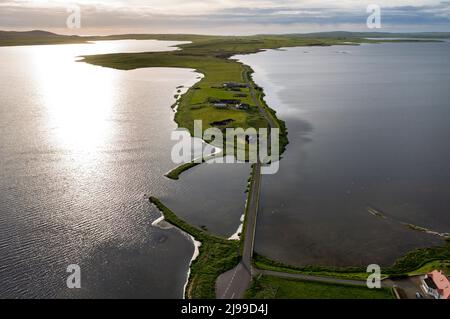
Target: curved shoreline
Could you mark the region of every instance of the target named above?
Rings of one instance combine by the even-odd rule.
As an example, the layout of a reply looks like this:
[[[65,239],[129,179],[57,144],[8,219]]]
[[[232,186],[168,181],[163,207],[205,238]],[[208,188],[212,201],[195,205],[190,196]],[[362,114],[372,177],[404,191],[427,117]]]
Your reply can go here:
[[[187,289],[189,284],[189,279],[191,275],[192,270],[191,268],[193,264],[197,259],[200,254],[200,248],[202,245],[202,243],[198,241],[196,241],[194,237],[186,233],[185,234],[192,240],[194,247],[194,252],[189,265],[185,284],[183,288],[183,299],[187,299],[186,298]]]
[[[207,156],[208,157],[194,159],[192,162],[181,164],[175,168],[163,175],[166,177],[173,180],[179,180],[180,176],[185,172],[191,169],[204,163],[214,159],[215,158],[223,156],[224,153],[222,149],[213,146],[208,144],[203,139],[203,143],[212,147],[214,147],[214,152]]]
[[[174,225],[166,221],[163,213],[161,211],[161,217],[154,221],[152,224],[153,227],[157,227],[163,230],[174,229],[174,228],[182,234],[187,237],[192,241],[194,247],[194,251],[190,261],[188,269],[185,283],[183,287],[183,299],[186,299],[186,293],[187,287],[189,283],[189,279],[191,274],[191,267],[200,254],[200,248],[203,244],[201,242],[196,240],[193,236]]]

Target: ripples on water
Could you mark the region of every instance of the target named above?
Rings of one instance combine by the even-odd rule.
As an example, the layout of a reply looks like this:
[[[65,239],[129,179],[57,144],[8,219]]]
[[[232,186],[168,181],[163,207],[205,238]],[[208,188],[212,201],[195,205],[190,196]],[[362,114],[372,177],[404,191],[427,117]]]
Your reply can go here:
[[[240,60],[254,68],[256,82],[266,90],[268,102],[287,123],[291,143],[281,163],[281,171],[275,176],[264,176],[261,210],[259,218],[256,248],[259,253],[293,264],[366,265],[373,263],[389,264],[409,250],[443,243],[436,237],[409,229],[398,222],[410,223],[442,232],[450,231],[450,196],[450,145],[448,141],[450,134],[450,90],[450,43],[386,44],[336,47],[294,48],[283,51],[271,51],[249,56],[240,56]],[[368,205],[379,210],[391,218],[386,220],[375,217],[368,212]]]
[[[190,240],[175,230],[164,231],[151,226],[152,221],[161,215],[147,203],[147,193],[171,199],[171,194],[183,194],[185,200],[202,200],[205,204],[190,213],[198,223],[210,225],[219,232],[233,232],[239,224],[241,202],[234,200],[236,219],[229,215],[225,230],[200,217],[206,213],[213,214],[213,207],[227,200],[226,195],[219,198],[202,194],[189,196],[188,189],[212,180],[209,174],[201,173],[204,167],[198,167],[199,177],[188,176],[189,184],[170,182],[162,176],[173,167],[170,158],[171,145],[170,134],[176,128],[171,107],[177,86],[183,85],[187,87],[198,81],[198,75],[191,70],[159,68],[128,71],[120,71],[74,62],[78,55],[120,52],[167,51],[175,43],[158,41],[108,41],[91,44],[0,48],[0,75],[2,86],[0,90],[0,283],[0,297],[7,298],[25,297],[152,298],[180,298],[186,278],[187,268],[194,249]],[[82,290],[72,292],[66,288],[66,267],[70,264],[80,264],[82,272]],[[248,172],[241,178],[238,173],[230,182],[227,196],[242,196]],[[182,205],[182,199],[172,198],[173,204]],[[224,179],[225,170],[223,174],[215,174],[216,179]]]

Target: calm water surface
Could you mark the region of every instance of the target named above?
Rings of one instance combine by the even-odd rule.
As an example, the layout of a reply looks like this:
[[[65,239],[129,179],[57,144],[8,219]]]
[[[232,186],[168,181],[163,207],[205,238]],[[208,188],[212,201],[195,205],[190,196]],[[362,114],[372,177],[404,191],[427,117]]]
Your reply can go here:
[[[249,170],[230,167],[213,173],[209,166],[199,166],[178,183],[169,181],[162,176],[173,167],[170,157],[171,146],[170,136],[175,127],[172,108],[177,85],[191,86],[199,79],[194,70],[161,68],[121,71],[98,67],[74,61],[78,55],[119,52],[163,51],[175,50],[173,42],[151,41],[106,41],[90,44],[0,48],[0,284],[0,298],[28,297],[149,298],[181,298],[188,267],[194,248],[189,238],[175,230],[163,231],[150,225],[160,214],[146,202],[149,194],[161,196],[177,208],[182,208],[185,201],[190,209],[187,219],[222,234],[231,235],[237,228],[244,203],[236,198],[242,198]],[[79,264],[82,271],[82,289],[74,292],[66,288],[66,267],[71,264]],[[216,206],[224,207],[230,200],[224,224],[218,224],[221,209],[214,215]],[[214,180],[227,180],[216,188]],[[190,188],[196,188],[190,196]]]
[[[256,249],[259,253],[293,264],[364,265],[371,263],[389,264],[408,250],[443,243],[437,237],[410,230],[401,223],[410,223],[441,232],[450,232],[450,124],[450,43],[389,44],[336,47],[294,48],[283,51],[271,51],[238,58],[255,69],[255,81],[266,89],[268,102],[287,123],[291,143],[281,163],[281,171],[276,176],[267,176],[263,178],[262,209],[258,222]],[[369,206],[381,211],[389,218],[385,220],[372,215],[367,211]]]

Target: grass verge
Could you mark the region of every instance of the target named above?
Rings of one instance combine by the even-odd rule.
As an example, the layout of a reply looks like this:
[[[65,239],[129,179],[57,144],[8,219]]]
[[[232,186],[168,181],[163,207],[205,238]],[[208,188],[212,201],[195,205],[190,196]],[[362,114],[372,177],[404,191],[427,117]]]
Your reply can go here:
[[[425,266],[431,262],[440,261],[450,260],[450,242],[447,238],[444,245],[435,247],[420,249],[411,252],[406,255],[398,260],[396,262],[392,267],[388,268],[385,272],[390,274],[394,276],[397,275],[406,275],[410,273],[414,272]]]
[[[450,260],[438,260],[427,263],[418,269],[407,274],[410,276],[414,276],[423,275],[431,272],[434,270],[441,270],[445,272],[446,274],[450,274]]]
[[[343,268],[335,267],[313,266],[315,265],[299,267],[285,264],[280,262],[272,260],[261,255],[255,254],[254,257],[254,264],[256,268],[264,270],[277,271],[275,272],[294,273],[323,277],[328,277],[344,279],[362,280],[366,280],[368,275],[366,272],[366,270],[361,267],[351,267]]]
[[[394,299],[393,292],[389,289],[369,289],[365,287],[339,284],[312,282],[268,276],[262,276],[253,280],[252,285],[246,293],[246,297],[250,299]]]
[[[200,253],[196,260],[191,264],[191,272],[186,291],[186,298],[191,299],[215,299],[215,282],[219,275],[233,268],[239,263],[240,259],[239,249],[240,245],[239,241],[230,241],[210,234],[189,224],[185,221],[181,219],[172,211],[167,207],[156,197],[150,197],[150,202],[156,206],[162,213],[166,221],[192,236],[197,240],[201,242]]]
[[[243,224],[242,231],[240,235],[240,253],[243,254],[245,240],[245,236],[247,228],[247,219],[250,200],[252,198],[253,188],[253,183],[255,171],[255,165],[252,165],[251,168],[250,177],[249,177],[246,190],[247,194],[246,202],[244,210],[244,219]]]
[[[433,267],[441,265],[446,266],[450,258],[450,242],[447,240],[443,246],[433,247],[415,250],[407,254],[403,257],[399,259],[390,267],[383,268],[383,275],[387,277],[395,277],[426,273]],[[284,264],[280,262],[272,260],[263,256],[255,254],[254,259],[254,266],[259,269],[290,273],[296,273],[300,274],[327,277],[346,279],[366,280],[368,275],[363,267],[333,267],[317,266],[313,265],[300,267]],[[443,270],[449,269],[445,267]]]
[[[284,153],[289,143],[287,127],[285,121],[284,121],[277,117],[277,112],[273,109],[269,107],[265,100],[265,94],[262,88],[258,86],[254,87],[256,91],[256,96],[261,106],[265,109],[266,113],[270,120],[280,131],[280,151],[279,153],[280,155]],[[254,70],[246,66],[246,76],[253,85],[255,83],[253,79]]]

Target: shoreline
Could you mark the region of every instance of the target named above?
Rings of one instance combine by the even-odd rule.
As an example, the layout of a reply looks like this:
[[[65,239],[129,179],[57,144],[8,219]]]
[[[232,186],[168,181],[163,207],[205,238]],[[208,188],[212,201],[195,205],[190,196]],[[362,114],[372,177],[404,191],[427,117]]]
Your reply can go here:
[[[185,292],[184,297],[187,298],[215,299],[215,280],[220,274],[229,270],[236,266],[239,261],[238,248],[241,241],[231,241],[224,238],[218,237],[193,226],[181,219],[171,210],[161,202],[158,198],[152,196],[148,199],[163,215],[166,222],[181,230],[183,232],[194,238],[194,243],[201,243],[201,245],[195,244],[197,249],[194,252],[193,257],[197,257],[191,263],[188,273],[188,281],[185,287]]]
[[[191,239],[194,246],[194,252],[189,265],[185,284],[183,288],[183,299],[186,299],[186,296],[187,288],[189,284],[189,280],[191,275],[192,269],[192,264],[196,261],[200,254],[200,248],[203,244],[201,242],[196,240],[193,236],[183,232],[187,236]]]
[[[162,212],[161,213],[161,217],[155,220],[151,225],[155,227],[159,228],[163,230],[175,229],[185,236],[191,240],[194,247],[194,251],[189,263],[188,270],[186,275],[186,279],[185,283],[183,287],[183,299],[186,299],[186,293],[187,287],[189,283],[189,279],[191,274],[191,269],[192,265],[196,260],[200,254],[200,248],[203,244],[201,242],[196,240],[193,236],[167,221],[166,220]]]
[[[228,240],[236,240],[240,241],[241,239],[242,234],[244,227],[245,215],[246,214],[242,215],[240,219],[241,223],[238,228],[236,232],[229,237]]]
[[[206,163],[213,160],[217,158],[224,157],[224,151],[218,147],[212,145],[207,143],[206,141],[202,140],[203,146],[210,147],[214,147],[214,152],[207,156],[204,156],[197,158],[190,162],[181,164],[168,172],[164,174],[164,176],[174,181],[179,180],[181,175],[187,171],[193,168]]]

